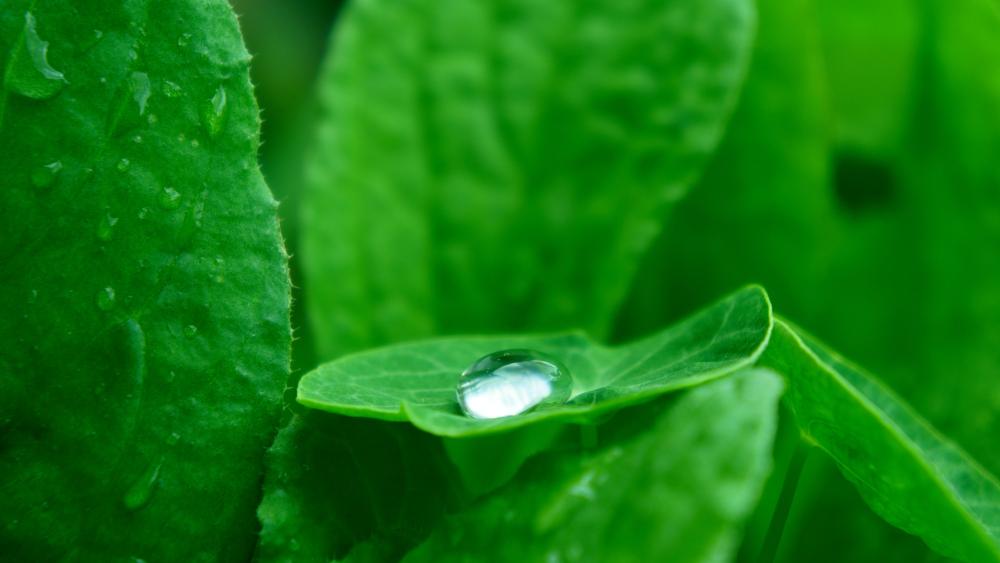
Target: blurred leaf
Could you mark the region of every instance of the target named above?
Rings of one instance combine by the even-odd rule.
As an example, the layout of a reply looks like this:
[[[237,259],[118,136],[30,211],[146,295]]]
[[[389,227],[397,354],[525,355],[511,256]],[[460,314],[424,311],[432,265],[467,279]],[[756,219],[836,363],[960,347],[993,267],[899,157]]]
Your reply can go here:
[[[596,2],[581,10],[571,1],[496,0],[487,2],[360,0],[347,8],[333,37],[331,55],[320,81],[321,115],[316,144],[309,160],[301,226],[307,304],[322,360],[369,345],[453,332],[547,330],[580,327],[602,334],[628,285],[636,260],[659,228],[659,216],[683,193],[716,144],[743,77],[753,25],[753,11],[749,0]]]
[[[739,285],[749,283],[762,283],[783,308],[801,320],[813,320],[813,311],[822,304],[814,290],[823,278],[830,254],[833,202],[827,188],[827,116],[822,63],[810,0],[758,0],[759,26],[752,60],[740,101],[719,149],[710,162],[701,180],[677,206],[641,264],[628,298],[619,315],[616,339],[627,340],[651,332]]]
[[[0,514],[0,558],[25,561],[71,560],[236,561],[249,557],[256,537],[254,515],[264,450],[274,431],[289,359],[288,278],[272,198],[256,166],[259,118],[248,75],[249,60],[232,10],[222,1],[179,1],[155,7],[143,0],[104,5],[12,0],[0,5],[0,58],[5,64],[0,133],[0,177],[4,178],[0,209],[0,428]],[[62,79],[37,67],[39,55]]]
[[[891,523],[922,538],[933,548],[944,554],[967,561],[1000,561],[1000,485],[963,452],[939,434],[878,382],[804,336],[796,333],[786,322],[777,320],[772,338],[760,364],[776,370],[785,376],[788,387],[785,397],[806,439],[818,446],[832,457],[846,477],[856,486],[872,509]]]
[[[346,556],[356,544],[363,543],[376,550],[371,560],[399,559],[401,545],[412,545],[423,539],[448,506],[457,503],[459,487],[448,482],[453,476],[439,442],[409,425],[393,424],[312,412],[298,416],[282,431],[268,455],[269,471],[265,485],[268,492],[258,511],[263,527],[257,557],[265,561],[328,561]]]
[[[597,451],[577,455],[545,454],[526,465],[517,481],[464,512],[447,520],[426,543],[406,557],[406,561],[634,561],[711,562],[728,560],[736,551],[744,522],[757,501],[771,465],[771,451],[776,425],[776,409],[782,386],[780,378],[766,370],[748,370],[685,392],[672,407],[656,409],[634,437],[614,441]]]
[[[576,333],[547,336],[493,337],[453,337],[402,344],[347,356],[323,365],[301,378],[297,400],[305,406],[335,413],[389,420],[409,420],[419,428],[436,435],[459,437],[497,433],[546,421],[588,421],[595,415],[648,399],[673,390],[693,386],[736,371],[753,363],[766,343],[771,327],[770,305],[762,288],[748,287],[679,324],[646,339],[616,348],[606,348]],[[573,378],[573,398],[566,404],[511,417],[483,420],[461,414],[455,398],[459,374],[478,358],[494,351],[517,348],[538,350],[564,362]]]

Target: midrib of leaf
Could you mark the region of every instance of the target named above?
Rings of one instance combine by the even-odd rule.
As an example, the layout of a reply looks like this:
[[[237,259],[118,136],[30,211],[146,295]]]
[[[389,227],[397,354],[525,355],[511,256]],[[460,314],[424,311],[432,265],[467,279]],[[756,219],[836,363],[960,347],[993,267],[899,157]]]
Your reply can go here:
[[[939,467],[929,462],[930,458],[909,434],[896,423],[873,401],[861,392],[814,352],[811,346],[804,342],[797,329],[793,329],[791,323],[779,317],[775,319],[775,323],[792,337],[799,349],[823,369],[826,374],[854,399],[902,444],[915,463],[922,468],[944,494],[952,506],[975,531],[979,538],[992,554],[996,560],[1000,561],[1000,547],[989,528],[967,508],[979,504],[975,502],[963,502],[964,498],[943,476],[944,471]],[[973,459],[966,458],[961,461],[970,465],[975,469],[996,488],[1000,491],[1000,484]],[[918,424],[934,438],[947,444],[942,436],[921,418],[908,412],[914,422]],[[803,437],[839,462],[832,452],[810,436],[807,428],[802,428]],[[846,361],[829,351],[831,356],[853,369]],[[840,469],[854,474],[848,466],[842,464]],[[907,412],[909,408],[900,401],[900,407]],[[889,392],[882,388],[881,392]],[[860,481],[861,476],[855,474]]]

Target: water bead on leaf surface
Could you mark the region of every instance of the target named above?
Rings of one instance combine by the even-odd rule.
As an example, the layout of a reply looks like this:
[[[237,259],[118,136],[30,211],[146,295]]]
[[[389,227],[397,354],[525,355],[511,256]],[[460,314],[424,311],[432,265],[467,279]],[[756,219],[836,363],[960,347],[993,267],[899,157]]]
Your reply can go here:
[[[458,403],[466,415],[480,419],[490,419],[518,415],[538,406],[547,405],[561,405],[570,397],[573,385],[568,369],[558,360],[540,352],[524,349],[514,349],[495,352],[480,358],[462,373],[457,388]]]

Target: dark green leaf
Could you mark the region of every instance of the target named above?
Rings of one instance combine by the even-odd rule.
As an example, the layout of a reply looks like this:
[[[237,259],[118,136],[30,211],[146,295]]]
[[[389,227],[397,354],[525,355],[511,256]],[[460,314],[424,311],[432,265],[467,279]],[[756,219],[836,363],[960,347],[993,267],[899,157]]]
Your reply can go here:
[[[460,488],[446,459],[438,441],[410,426],[312,412],[296,417],[280,434],[268,455],[267,495],[258,510],[263,527],[257,556],[263,561],[326,561],[343,557],[359,542],[368,542],[369,547],[382,551],[377,561],[400,557],[399,546],[413,545],[424,538],[447,507],[457,501]]]
[[[331,55],[320,79],[321,119],[309,166],[301,226],[307,303],[322,360],[370,345],[454,332],[547,330],[583,327],[602,334],[626,288],[639,255],[658,230],[660,215],[681,195],[714,148],[742,80],[753,26],[753,10],[749,0],[603,1],[579,9],[574,1],[359,0],[348,7],[333,38]]]
[[[301,404],[330,412],[390,420],[409,420],[422,429],[438,435],[458,437],[500,432],[544,421],[588,421],[598,414],[681,388],[688,387],[734,372],[753,363],[765,345],[771,328],[770,305],[762,288],[750,286],[681,323],[648,338],[616,349],[601,346],[578,334],[511,337],[454,337],[403,344],[351,355],[321,366],[303,377],[299,384],[298,399]],[[540,350],[564,362],[573,378],[574,397],[566,404],[518,416],[488,420],[475,419],[459,413],[456,401],[456,386],[460,373],[479,357],[491,352],[513,347]]]
[[[289,365],[288,282],[273,200],[256,166],[258,113],[248,76],[249,59],[231,8],[223,1],[89,3],[9,1],[0,5],[0,61],[4,65],[0,133],[0,177],[5,179],[0,201],[0,379],[0,513],[0,553],[11,560],[178,561],[246,560],[255,542],[254,514],[264,449],[271,438]]]
[[[613,441],[598,451],[577,454],[549,453],[531,461],[511,485],[447,521],[428,541],[409,556],[406,561],[639,561],[712,562],[729,560],[738,545],[744,521],[754,507],[770,469],[777,403],[782,387],[781,379],[768,370],[750,370],[690,390],[664,412],[660,403],[635,436]]]

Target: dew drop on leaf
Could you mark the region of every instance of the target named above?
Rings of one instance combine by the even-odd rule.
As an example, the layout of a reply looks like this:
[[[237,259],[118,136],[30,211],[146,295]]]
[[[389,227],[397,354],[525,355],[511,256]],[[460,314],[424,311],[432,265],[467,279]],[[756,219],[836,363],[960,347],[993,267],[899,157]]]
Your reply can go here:
[[[112,216],[108,213],[103,216],[98,224],[97,233],[98,239],[104,241],[110,241],[112,237],[114,228],[118,221],[118,218]]]
[[[102,289],[97,293],[96,301],[98,308],[104,311],[108,311],[115,307],[115,289],[109,286]]]
[[[63,167],[62,161],[54,161],[54,162],[40,166],[34,170],[31,176],[32,182],[37,188],[48,188],[53,184]]]
[[[133,72],[130,76],[130,85],[134,100],[138,108],[139,116],[144,115],[151,92],[150,87],[150,81],[148,75],[142,72]]]
[[[138,510],[147,504],[156,485],[160,470],[161,464],[156,464],[149,467],[132,485],[126,492],[123,498],[123,503],[128,510]]]
[[[189,338],[196,336],[198,330],[196,325],[186,325],[183,330],[184,335]]]
[[[130,168],[130,162],[127,158],[123,158],[117,163],[116,167],[119,172],[125,172]]]
[[[572,390],[572,380],[567,368],[550,356],[533,350],[516,349],[495,352],[480,358],[462,373],[457,388],[457,396],[459,404],[465,414],[476,419],[490,419],[518,415],[538,406],[563,404],[570,397]]]
[[[20,40],[11,51],[4,77],[5,84],[8,89],[24,96],[35,99],[47,99],[58,93],[67,82],[62,72],[52,67],[48,61],[48,42],[41,39],[37,31],[37,22],[32,12],[26,12],[24,18],[25,22]]]
[[[178,47],[185,47],[189,45],[192,35],[189,33],[184,33],[178,37],[177,42]]]
[[[215,92],[202,111],[202,116],[204,125],[209,137],[214,137],[220,132],[225,116],[227,104],[227,97],[226,92],[222,85],[219,85]]]
[[[181,195],[178,191],[170,187],[165,187],[161,192],[158,200],[161,207],[165,209],[175,209],[180,206]]]

